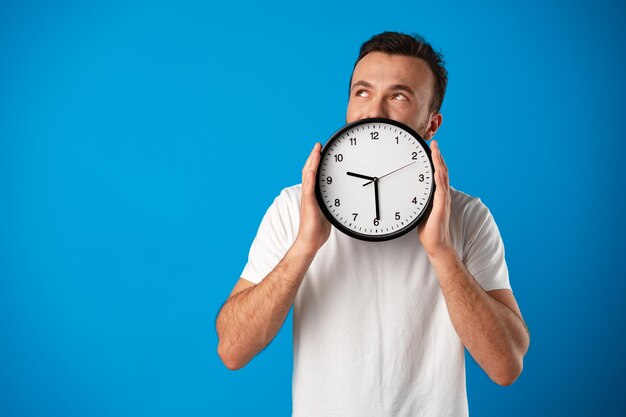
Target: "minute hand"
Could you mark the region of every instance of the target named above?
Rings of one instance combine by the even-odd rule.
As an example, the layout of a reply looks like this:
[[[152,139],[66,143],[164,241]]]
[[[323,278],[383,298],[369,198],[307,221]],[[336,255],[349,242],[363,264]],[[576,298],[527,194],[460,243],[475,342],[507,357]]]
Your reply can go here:
[[[382,176],[378,177],[378,181],[379,180],[393,173],[409,166],[417,162],[418,161],[415,161],[392,171]],[[362,185],[365,186],[373,182],[374,181],[370,181],[364,184]]]

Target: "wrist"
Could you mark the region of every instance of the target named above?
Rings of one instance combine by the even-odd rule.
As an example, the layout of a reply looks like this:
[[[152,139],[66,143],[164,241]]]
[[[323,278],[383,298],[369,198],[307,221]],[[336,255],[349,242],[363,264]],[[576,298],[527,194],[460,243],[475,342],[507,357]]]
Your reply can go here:
[[[431,263],[434,263],[444,261],[460,260],[456,251],[452,246],[448,246],[432,251],[427,251],[427,254]]]
[[[294,255],[301,257],[308,258],[314,258],[319,249],[316,247],[302,240],[301,238],[297,237],[290,249]]]
[[[434,269],[438,281],[442,289],[448,287],[450,283],[456,281],[459,276],[464,276],[463,272],[467,271],[461,259],[454,249],[448,249],[428,255],[430,262]]]

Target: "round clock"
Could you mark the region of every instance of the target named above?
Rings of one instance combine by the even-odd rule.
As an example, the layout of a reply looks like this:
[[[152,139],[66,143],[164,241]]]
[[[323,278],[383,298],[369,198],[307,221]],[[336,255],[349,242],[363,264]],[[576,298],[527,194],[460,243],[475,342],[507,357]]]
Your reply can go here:
[[[424,140],[408,126],[393,120],[381,118],[368,118],[348,124],[332,135],[323,148],[316,178],[315,192],[321,211],[338,230],[354,238],[367,241],[383,241],[400,237],[416,227],[427,214],[432,204],[435,189],[434,172],[430,149]]]

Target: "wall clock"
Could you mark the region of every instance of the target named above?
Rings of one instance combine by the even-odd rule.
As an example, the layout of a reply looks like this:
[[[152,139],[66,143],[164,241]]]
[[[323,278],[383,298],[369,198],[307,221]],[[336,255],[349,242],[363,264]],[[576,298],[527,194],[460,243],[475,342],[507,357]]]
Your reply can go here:
[[[400,237],[416,227],[428,214],[434,198],[434,167],[429,146],[413,129],[399,122],[383,118],[369,118],[347,124],[330,137],[321,151],[321,160],[317,171],[315,190],[318,203],[322,212],[337,229],[351,237],[367,241],[384,241]]]

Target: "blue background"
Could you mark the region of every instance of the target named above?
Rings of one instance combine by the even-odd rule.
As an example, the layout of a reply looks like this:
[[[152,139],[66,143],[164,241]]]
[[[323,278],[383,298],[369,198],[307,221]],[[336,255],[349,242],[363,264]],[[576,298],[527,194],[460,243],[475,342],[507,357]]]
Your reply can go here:
[[[291,314],[276,339],[244,369],[233,372],[223,367],[216,353],[215,315],[238,279],[263,213],[282,188],[300,182],[301,167],[315,141],[323,142],[344,123],[349,75],[361,43],[382,30],[418,31],[445,54],[450,80],[443,108],[444,122],[437,136],[455,188],[480,197],[492,211],[504,239],[512,286],[532,336],[522,376],[510,387],[499,387],[467,356],[469,406],[472,416],[584,415],[617,413],[623,409],[624,371],[624,220],[623,176],[626,33],[621,26],[626,19],[625,7],[617,2],[386,2],[238,3],[216,5],[205,2],[3,2],[0,7],[0,414],[4,416],[266,415],[289,416],[291,411]]]

